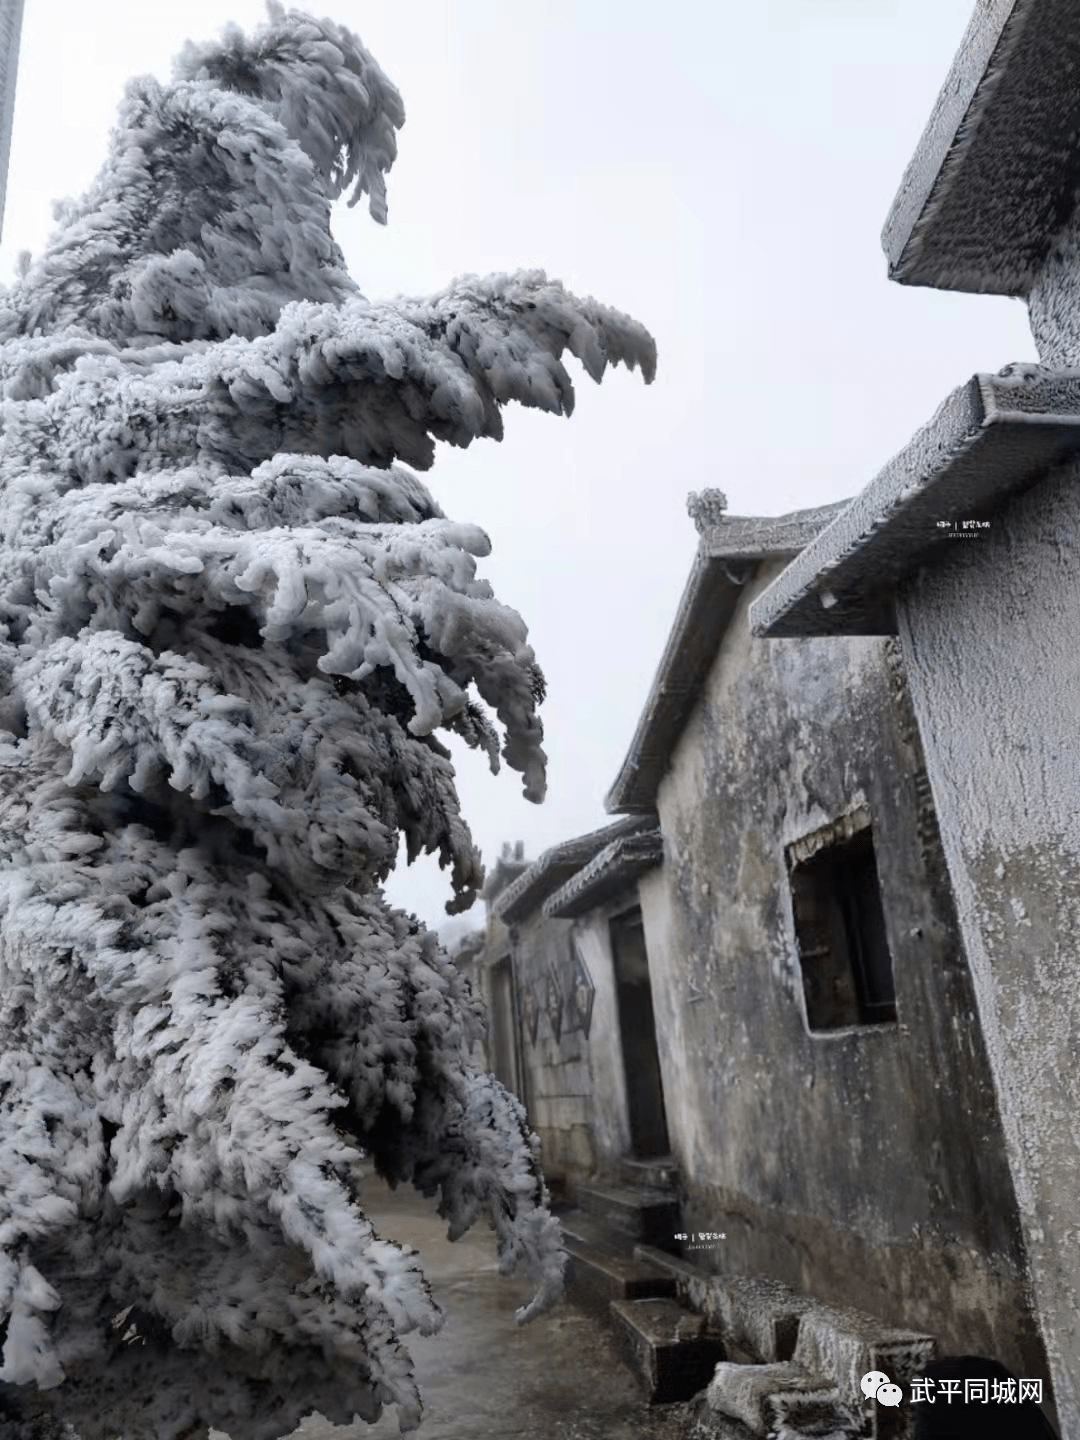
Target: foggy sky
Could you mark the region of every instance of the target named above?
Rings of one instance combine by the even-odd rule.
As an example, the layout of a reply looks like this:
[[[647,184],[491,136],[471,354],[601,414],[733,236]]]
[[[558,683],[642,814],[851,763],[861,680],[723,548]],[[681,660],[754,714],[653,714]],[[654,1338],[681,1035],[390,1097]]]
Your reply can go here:
[[[407,119],[389,184],[389,226],[378,228],[363,209],[336,208],[335,231],[353,275],[369,297],[433,293],[457,275],[541,266],[572,289],[632,313],[654,332],[661,360],[653,387],[619,370],[596,388],[572,362],[579,406],[569,421],[509,407],[505,441],[440,452],[425,480],[449,516],[483,525],[495,548],[481,570],[526,619],[548,686],[549,800],[540,808],[523,801],[515,773],[491,777],[482,758],[465,752],[457,767],[464,811],[488,861],[504,840],[524,839],[527,855],[605,822],[602,802],[633,736],[697,543],[684,503],[688,491],[716,485],[727,493],[732,513],[769,515],[835,500],[859,491],[955,387],[975,373],[1036,356],[1021,302],[904,288],[888,283],[879,230],[973,9],[973,0],[758,0],[754,3],[622,0],[470,0],[315,0],[309,7],[355,29],[405,97]],[[183,5],[148,5],[145,0],[27,0],[0,263],[0,282],[9,283],[20,250],[38,251],[52,227],[50,201],[83,192],[99,166],[125,80],[149,72],[168,79],[171,57],[186,38],[212,35],[230,18],[251,29],[265,13],[256,0],[186,0]],[[432,861],[395,874],[389,896],[437,925],[450,889]]]

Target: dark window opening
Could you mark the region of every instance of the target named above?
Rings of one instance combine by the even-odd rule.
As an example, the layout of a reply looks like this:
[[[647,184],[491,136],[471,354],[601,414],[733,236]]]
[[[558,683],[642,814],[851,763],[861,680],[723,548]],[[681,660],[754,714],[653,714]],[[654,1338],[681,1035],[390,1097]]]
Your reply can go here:
[[[809,1026],[818,1031],[895,1021],[897,1015],[892,962],[888,946],[875,854],[869,827],[823,848],[802,862],[789,861],[794,915]]]

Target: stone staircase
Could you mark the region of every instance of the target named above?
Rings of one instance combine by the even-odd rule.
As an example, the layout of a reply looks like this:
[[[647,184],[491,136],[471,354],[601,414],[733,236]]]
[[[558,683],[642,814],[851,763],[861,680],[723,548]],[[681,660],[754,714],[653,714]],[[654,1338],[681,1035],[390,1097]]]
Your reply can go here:
[[[724,1351],[708,1330],[706,1317],[678,1300],[678,1278],[663,1262],[678,1258],[681,1215],[675,1188],[675,1171],[671,1160],[624,1161],[618,1177],[607,1183],[577,1183],[574,1193],[575,1207],[560,1216],[569,1256],[568,1293],[574,1301],[611,1327],[652,1402],[660,1403],[691,1398],[708,1383]]]
[[[888,1409],[862,1396],[858,1381],[868,1370],[881,1370],[909,1396],[911,1379],[935,1355],[935,1342],[927,1335],[890,1326],[865,1313],[824,1306],[778,1282],[762,1278],[710,1275],[679,1254],[680,1217],[672,1162],[627,1162],[611,1183],[576,1185],[573,1208],[560,1215],[569,1256],[568,1294],[612,1329],[653,1403],[696,1399],[690,1440],[907,1440],[912,1432],[908,1404]]]
[[[617,1237],[625,1237],[636,1243],[648,1243],[662,1250],[678,1253],[681,1245],[675,1238],[680,1228],[680,1213],[678,1201],[670,1192],[653,1187],[621,1185],[579,1184],[576,1188],[577,1208]]]

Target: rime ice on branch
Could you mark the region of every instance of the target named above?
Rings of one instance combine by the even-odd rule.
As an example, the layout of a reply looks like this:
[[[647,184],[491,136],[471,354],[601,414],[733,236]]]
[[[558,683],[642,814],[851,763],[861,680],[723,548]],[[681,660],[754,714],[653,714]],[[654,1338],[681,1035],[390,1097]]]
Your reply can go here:
[[[501,406],[510,399],[567,415],[574,395],[561,357],[569,350],[596,380],[615,361],[653,373],[655,346],[641,326],[534,273],[461,280],[432,300],[372,304],[357,292],[329,230],[331,201],[348,190],[385,220],[385,183],[404,113],[398,93],[349,31],[272,5],[270,22],[250,39],[231,28],[219,44],[185,48],[170,87],[143,79],[130,86],[104,171],[85,199],[58,207],[59,232],[0,304],[0,1133],[0,1404],[22,1416],[52,1410],[90,1439],[203,1436],[212,1424],[239,1440],[285,1435],[314,1407],[341,1423],[395,1403],[404,1426],[417,1422],[420,1404],[399,1334],[440,1323],[415,1257],[376,1237],[362,1212],[354,1165],[363,1149],[387,1177],[438,1195],[454,1236],[488,1213],[505,1269],[524,1259],[537,1285],[525,1319],[559,1294],[563,1255],[519,1102],[464,1059],[479,1011],[435,939],[381,896],[400,838],[450,867],[458,909],[469,905],[482,875],[437,730],[446,728],[522,773],[529,798],[543,797],[539,673],[522,623],[475,574],[489,542],[477,527],[449,522],[409,468],[430,465],[435,442],[501,436]]]

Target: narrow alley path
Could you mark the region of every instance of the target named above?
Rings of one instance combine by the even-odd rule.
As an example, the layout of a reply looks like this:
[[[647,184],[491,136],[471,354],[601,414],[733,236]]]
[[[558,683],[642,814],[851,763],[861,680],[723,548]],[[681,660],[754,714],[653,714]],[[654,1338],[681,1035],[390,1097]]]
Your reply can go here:
[[[484,1221],[458,1243],[450,1244],[433,1205],[408,1188],[393,1192],[373,1175],[365,1183],[366,1209],[381,1236],[418,1247],[435,1295],[447,1314],[439,1336],[406,1336],[425,1401],[425,1415],[416,1440],[682,1440],[688,1424],[685,1405],[649,1407],[609,1333],[565,1301],[530,1325],[519,1327],[512,1317],[529,1292],[525,1279],[497,1275],[493,1235]],[[388,1440],[399,1435],[395,1410],[389,1410],[376,1425],[332,1426],[320,1417],[310,1417],[295,1434],[295,1440]]]

